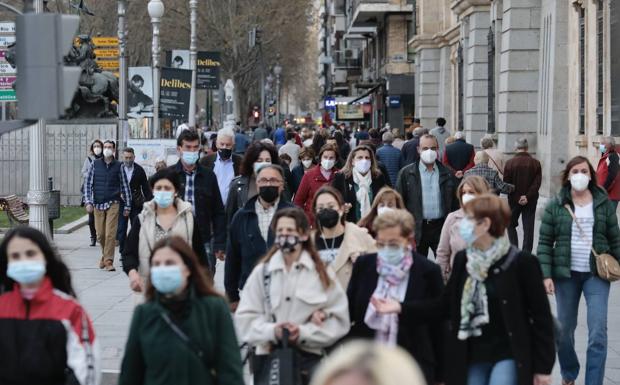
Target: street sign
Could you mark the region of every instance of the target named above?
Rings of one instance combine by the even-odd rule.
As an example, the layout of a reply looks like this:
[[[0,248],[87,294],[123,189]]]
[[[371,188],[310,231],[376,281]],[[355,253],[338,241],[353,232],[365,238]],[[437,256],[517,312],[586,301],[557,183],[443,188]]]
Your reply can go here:
[[[115,59],[119,57],[120,50],[117,48],[95,48],[94,52],[97,58],[113,58]]]
[[[94,45],[99,47],[110,46],[118,46],[119,42],[117,37],[93,37],[92,40]]]
[[[0,90],[0,101],[15,101],[17,100],[15,91],[12,89],[2,89],[4,90]]]
[[[16,79],[16,76],[0,76],[0,89],[12,89],[12,86]]]
[[[0,22],[0,33],[4,34],[6,33],[11,34],[15,34],[16,31],[14,22]]]
[[[119,67],[119,61],[117,60],[96,60],[96,61],[100,68],[105,69],[103,70],[118,69]]]

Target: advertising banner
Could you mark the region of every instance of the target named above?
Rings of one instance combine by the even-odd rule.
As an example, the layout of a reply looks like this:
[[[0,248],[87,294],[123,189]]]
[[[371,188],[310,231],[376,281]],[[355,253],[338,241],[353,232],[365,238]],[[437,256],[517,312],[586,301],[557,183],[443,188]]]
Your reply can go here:
[[[130,81],[128,92],[128,116],[133,118],[152,117],[154,104],[153,99],[152,68],[150,67],[129,67],[128,72],[128,77]]]
[[[347,121],[348,120],[364,120],[364,112],[362,104],[338,104],[337,107],[337,120]]]
[[[221,52],[198,52],[197,61],[197,89],[219,89],[220,81]]]
[[[160,117],[164,117],[174,119],[178,119],[186,121],[188,119],[191,85],[191,80],[192,72],[189,70],[169,68],[164,67],[161,72],[160,91]]]
[[[128,147],[134,148],[135,154],[135,161],[145,169],[147,176],[150,176],[155,173],[155,165],[158,161],[162,161],[166,162],[167,166],[171,166],[178,162],[179,159],[176,147],[176,140],[172,139],[130,139],[127,143]]]

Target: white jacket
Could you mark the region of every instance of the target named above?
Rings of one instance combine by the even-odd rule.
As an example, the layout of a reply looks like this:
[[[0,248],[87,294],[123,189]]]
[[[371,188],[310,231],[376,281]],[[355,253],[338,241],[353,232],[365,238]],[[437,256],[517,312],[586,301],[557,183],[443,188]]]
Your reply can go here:
[[[265,354],[269,352],[269,343],[276,343],[275,330],[276,323],[290,322],[299,325],[300,333],[298,341],[298,348],[311,353],[321,354],[322,350],[331,346],[348,333],[350,325],[347,297],[331,269],[327,270],[332,282],[328,288],[324,289],[310,254],[305,250],[287,273],[284,258],[281,252],[277,250],[268,263],[267,271],[271,276],[269,290],[275,322],[267,310],[264,287],[263,262],[256,266],[245,284],[235,316],[235,323],[240,340],[257,347],[257,354]],[[312,314],[318,310],[325,312],[328,316],[320,327],[311,322]]]

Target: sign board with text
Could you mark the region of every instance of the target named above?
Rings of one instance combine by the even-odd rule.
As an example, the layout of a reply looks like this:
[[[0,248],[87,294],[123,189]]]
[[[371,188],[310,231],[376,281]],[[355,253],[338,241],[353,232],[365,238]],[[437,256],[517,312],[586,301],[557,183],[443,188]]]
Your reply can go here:
[[[188,118],[192,76],[192,71],[188,70],[165,67],[161,69],[160,90],[160,117],[165,117],[174,119],[178,119],[186,121]]]
[[[364,120],[364,110],[362,104],[338,104],[337,107],[337,120],[345,120],[343,121],[352,120]]]
[[[220,83],[220,76],[221,56],[221,52],[204,52],[202,51],[197,54],[197,63],[196,69],[197,73],[196,78],[197,89],[219,89]]]

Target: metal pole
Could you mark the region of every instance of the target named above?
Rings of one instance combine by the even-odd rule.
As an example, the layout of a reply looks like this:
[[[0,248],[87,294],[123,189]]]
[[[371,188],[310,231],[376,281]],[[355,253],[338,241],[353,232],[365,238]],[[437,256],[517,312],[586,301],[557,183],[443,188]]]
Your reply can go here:
[[[118,0],[118,29],[119,51],[119,94],[118,117],[117,133],[118,147],[121,151],[125,147],[128,139],[127,103],[127,80],[128,74],[126,50],[126,27],[125,20],[127,1],[125,0]]]
[[[195,128],[196,122],[196,71],[197,41],[196,33],[197,13],[197,0],[189,0],[190,14],[190,69],[192,72],[192,78],[190,94],[189,117],[188,122],[189,126]]]
[[[275,122],[274,126],[277,126],[280,120],[280,74],[276,75],[276,89],[277,87],[276,94],[277,94],[276,99],[277,97],[276,103],[276,107]]]
[[[153,93],[154,108],[153,111],[153,138],[160,138],[159,110],[160,96],[160,75],[159,71],[160,61],[160,51],[159,42],[160,28],[159,30],[160,22],[160,18],[152,17],[151,21],[153,29],[152,48]]]
[[[46,123],[44,119],[39,119],[36,125],[31,127],[29,138],[30,155],[29,170],[29,190],[27,194],[27,201],[29,205],[29,225],[39,230],[49,238],[51,234],[48,219],[48,203],[50,194],[46,186],[48,172],[47,165],[46,130]],[[34,13],[43,13],[43,0],[33,0]]]

